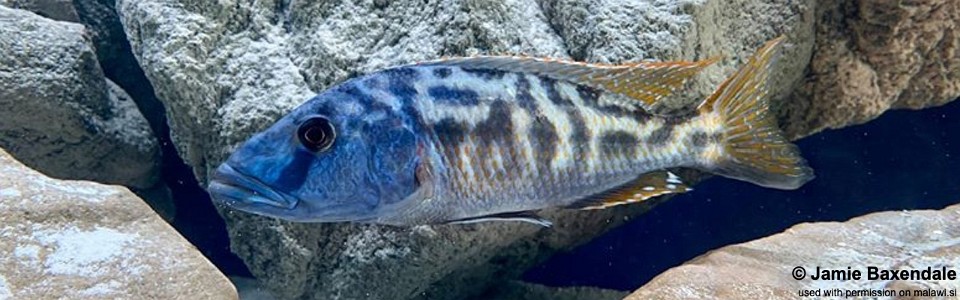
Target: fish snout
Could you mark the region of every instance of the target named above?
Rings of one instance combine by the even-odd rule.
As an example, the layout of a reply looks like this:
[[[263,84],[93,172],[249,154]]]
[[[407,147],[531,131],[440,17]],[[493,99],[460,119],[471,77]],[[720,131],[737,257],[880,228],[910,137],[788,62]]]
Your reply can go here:
[[[224,163],[216,170],[211,179],[207,189],[213,199],[219,201],[228,206],[244,210],[254,210],[258,207],[269,207],[283,209],[294,209],[298,203],[297,199],[288,195],[277,191],[256,178],[245,174],[227,163]]]

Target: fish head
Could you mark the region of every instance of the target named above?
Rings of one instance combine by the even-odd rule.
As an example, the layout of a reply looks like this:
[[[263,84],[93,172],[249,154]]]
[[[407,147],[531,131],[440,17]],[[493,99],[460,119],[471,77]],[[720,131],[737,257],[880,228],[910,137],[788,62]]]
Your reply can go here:
[[[216,171],[212,177],[208,189],[214,199],[228,206],[242,211],[299,222],[373,222],[386,207],[406,200],[417,191],[419,183],[415,173],[420,161],[418,154],[418,139],[407,116],[398,113],[396,109],[370,102],[377,100],[344,92],[340,89],[326,92],[310,100],[282,118],[266,130],[255,135],[240,146]]]

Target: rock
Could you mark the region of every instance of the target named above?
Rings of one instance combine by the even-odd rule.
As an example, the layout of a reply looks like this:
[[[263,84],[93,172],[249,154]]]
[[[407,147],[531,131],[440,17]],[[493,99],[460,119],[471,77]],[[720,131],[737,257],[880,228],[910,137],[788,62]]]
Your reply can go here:
[[[157,184],[159,173],[159,150],[157,142],[147,123],[131,99],[123,90],[104,78],[83,26],[76,24],[50,20],[29,12],[0,6],[0,48],[5,54],[0,58],[0,107],[5,107],[0,112],[0,145],[29,166],[57,178],[94,180],[99,182],[121,184],[136,188],[149,188]]]
[[[960,281],[954,280],[933,281],[915,280],[866,280],[868,266],[884,269],[924,270],[928,267],[937,268],[944,266],[955,271],[960,267],[960,205],[954,205],[938,211],[928,210],[874,213],[841,223],[835,222],[808,223],[797,225],[779,234],[746,243],[723,247],[664,272],[625,299],[701,299],[724,298],[769,299],[796,299],[800,289],[847,290],[876,289],[911,290],[916,289],[937,289],[958,290]],[[862,280],[832,281],[817,281],[809,279],[817,266],[844,270],[849,266],[862,272]],[[805,268],[807,276],[802,280],[795,280],[792,276],[793,268],[799,266]]]
[[[96,49],[97,57],[105,77],[114,82],[130,94],[144,115],[153,131],[159,134],[168,131],[164,114],[165,109],[154,94],[153,89],[133,55],[114,6],[116,1],[112,0],[82,0],[78,1],[64,0],[0,0],[0,5],[31,11],[47,18],[83,24],[86,28],[89,39]]]
[[[837,128],[866,122],[875,118],[888,109],[899,108],[917,109],[945,104],[960,96],[960,8],[960,2],[952,0],[913,1],[908,4],[879,0],[857,1],[820,1],[817,8],[816,47],[805,82],[786,103],[793,103],[784,109],[788,134],[797,137],[809,135],[827,128]]]
[[[546,300],[574,300],[581,299],[602,300],[606,299],[613,300],[618,300],[623,299],[627,292],[589,287],[551,287],[517,281],[510,281],[499,284],[492,289],[494,293],[482,295],[480,299],[512,299],[535,300],[541,299]]]
[[[83,298],[172,299],[186,295],[198,299],[236,299],[237,295],[231,283],[198,251],[126,188],[79,181],[64,181],[50,178],[24,166],[4,151],[0,149],[0,298],[26,299]]]
[[[240,300],[276,300],[277,298],[272,295],[267,289],[262,287],[256,279],[247,277],[241,277],[231,276],[229,278],[236,288]]]
[[[528,53],[534,55],[613,63],[651,59],[699,59],[724,54],[724,60],[694,81],[690,92],[669,102],[671,108],[687,106],[711,91],[763,42],[785,33],[791,45],[787,47],[774,72],[773,92],[780,100],[802,84],[816,43],[815,39],[816,1],[603,1],[403,1],[317,2],[285,1],[244,3],[179,0],[119,0],[117,10],[134,52],[167,109],[174,142],[202,183],[234,147],[316,93],[347,78],[394,65],[452,55]],[[233,211],[223,211],[232,239],[232,248],[245,262],[261,283],[282,298],[462,298],[482,294],[495,280],[515,278],[525,269],[555,251],[571,247],[623,222],[625,217],[646,210],[642,205],[595,212],[554,211],[546,213],[558,226],[545,230],[523,224],[491,224],[408,229],[348,224],[295,224]],[[804,107],[833,102],[834,98],[798,98],[775,105],[791,115],[784,115],[794,135],[803,135],[816,120],[790,117],[805,112]],[[845,106],[816,105],[839,108],[835,115],[845,114]]]
[[[72,1],[81,23],[85,25],[91,34],[91,39],[96,49],[97,56],[105,76],[129,93],[138,106],[154,132],[163,143],[168,138],[164,136],[168,130],[165,117],[165,109],[154,93],[152,86],[145,76],[143,71],[133,55],[130,46],[115,9],[115,0],[82,0],[84,1]],[[168,155],[176,155],[172,153]]]
[[[73,4],[73,0],[1,0],[0,5],[12,8],[25,10],[33,12],[43,17],[59,21],[78,22],[80,18]]]

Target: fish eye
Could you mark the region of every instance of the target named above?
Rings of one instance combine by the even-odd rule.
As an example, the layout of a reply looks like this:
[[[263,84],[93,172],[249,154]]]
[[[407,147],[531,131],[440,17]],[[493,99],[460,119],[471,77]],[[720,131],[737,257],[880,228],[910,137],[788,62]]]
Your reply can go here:
[[[321,116],[313,116],[303,122],[298,129],[297,134],[300,143],[307,149],[313,152],[322,152],[328,150],[332,145],[336,136],[335,129],[329,119]]]

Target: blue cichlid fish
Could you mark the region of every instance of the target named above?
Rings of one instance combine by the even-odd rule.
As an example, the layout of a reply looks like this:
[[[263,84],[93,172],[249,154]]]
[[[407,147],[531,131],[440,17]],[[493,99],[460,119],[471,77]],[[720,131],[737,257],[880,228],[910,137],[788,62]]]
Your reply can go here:
[[[768,72],[783,37],[768,42],[694,111],[664,117],[650,112],[662,100],[715,60],[692,62],[649,62],[621,65],[601,65],[520,57],[489,57],[455,58],[392,68],[347,81],[319,94],[240,146],[216,171],[208,187],[214,199],[239,210],[298,222],[357,222],[402,225],[474,222],[492,220],[518,220],[550,225],[531,212],[549,207],[600,208],[641,201],[660,195],[690,191],[679,178],[665,169],[679,167],[694,168],[772,188],[796,189],[814,177],[795,146],[784,139],[766,102]],[[600,97],[605,93],[615,93],[626,97]]]

